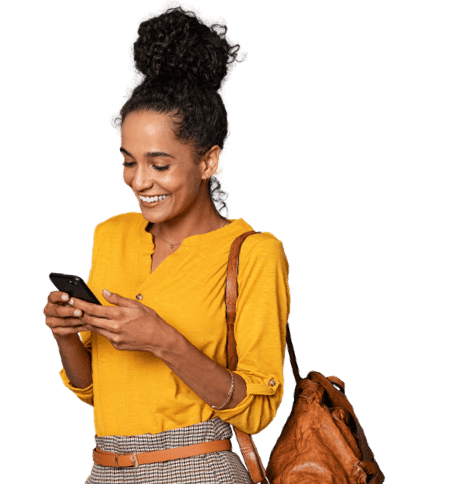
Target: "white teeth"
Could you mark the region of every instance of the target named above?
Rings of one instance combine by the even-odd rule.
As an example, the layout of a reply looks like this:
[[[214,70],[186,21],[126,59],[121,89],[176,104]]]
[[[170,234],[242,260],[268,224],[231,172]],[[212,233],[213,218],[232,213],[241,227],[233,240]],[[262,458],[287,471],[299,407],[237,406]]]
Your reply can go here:
[[[152,197],[147,197],[139,196],[141,200],[148,202],[154,202],[161,201],[169,195],[163,195],[159,197],[158,196]]]

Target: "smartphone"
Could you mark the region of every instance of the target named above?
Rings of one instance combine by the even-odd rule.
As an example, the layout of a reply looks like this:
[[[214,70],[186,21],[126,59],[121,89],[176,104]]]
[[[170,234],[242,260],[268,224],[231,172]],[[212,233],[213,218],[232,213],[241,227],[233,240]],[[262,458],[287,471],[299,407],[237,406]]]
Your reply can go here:
[[[59,291],[69,294],[69,297],[74,297],[92,303],[102,305],[99,301],[84,281],[84,280],[77,276],[51,272],[49,276],[53,283]]]

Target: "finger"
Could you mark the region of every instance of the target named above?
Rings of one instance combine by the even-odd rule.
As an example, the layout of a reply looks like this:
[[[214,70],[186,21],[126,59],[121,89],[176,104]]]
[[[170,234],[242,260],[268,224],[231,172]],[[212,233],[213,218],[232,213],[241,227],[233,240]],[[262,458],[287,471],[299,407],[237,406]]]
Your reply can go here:
[[[88,331],[91,331],[100,335],[106,338],[110,341],[112,342],[112,341],[114,337],[114,333],[106,329],[96,326],[92,325],[88,323],[84,326],[86,327]]]
[[[68,293],[59,291],[51,291],[48,297],[48,302],[51,303],[55,304],[59,302],[65,302],[69,301],[70,297]]]
[[[54,291],[49,294],[47,303],[43,311],[46,316],[51,316],[55,315],[55,308],[60,307],[66,304],[66,298],[68,301],[70,297],[67,293],[59,291]]]
[[[44,313],[47,317],[66,318],[77,318],[82,316],[82,311],[73,307],[68,304],[63,305],[49,304],[44,308]]]
[[[73,307],[77,309],[81,309],[83,311],[87,314],[95,316],[101,318],[109,318],[114,308],[106,306],[96,304],[88,302],[78,298],[73,297],[69,300],[69,304]]]
[[[113,333],[117,333],[120,328],[120,323],[116,320],[109,319],[105,318],[101,318],[84,313],[82,317],[79,319],[89,326]]]
[[[56,336],[66,336],[71,334],[75,334],[87,331],[86,327],[84,326],[76,326],[74,327],[60,327],[52,329],[53,334]]]
[[[104,289],[102,292],[103,297],[110,303],[115,305],[118,306],[124,306],[131,307],[140,305],[139,301],[124,297],[119,294],[115,293],[111,293],[111,292]]]
[[[63,318],[50,316],[46,318],[46,323],[48,326],[56,328],[57,327],[72,327],[76,326],[85,325],[86,323],[80,318],[73,317]]]
[[[44,306],[43,312],[46,317],[54,316],[56,313],[55,314],[55,309],[58,307],[62,307],[64,303],[56,303],[48,302],[45,307]]]

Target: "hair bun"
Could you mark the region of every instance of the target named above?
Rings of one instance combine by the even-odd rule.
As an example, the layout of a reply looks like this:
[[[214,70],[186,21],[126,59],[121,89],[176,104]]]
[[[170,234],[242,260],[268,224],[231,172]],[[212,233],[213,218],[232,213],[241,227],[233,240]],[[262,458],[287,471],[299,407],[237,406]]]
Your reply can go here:
[[[227,73],[228,64],[236,60],[239,45],[230,46],[225,37],[227,27],[218,25],[206,26],[191,12],[185,12],[180,7],[167,10],[164,14],[150,19],[141,23],[138,30],[139,37],[134,44],[134,57],[136,68],[148,78],[164,81],[187,81],[199,84],[203,88],[218,90]]]

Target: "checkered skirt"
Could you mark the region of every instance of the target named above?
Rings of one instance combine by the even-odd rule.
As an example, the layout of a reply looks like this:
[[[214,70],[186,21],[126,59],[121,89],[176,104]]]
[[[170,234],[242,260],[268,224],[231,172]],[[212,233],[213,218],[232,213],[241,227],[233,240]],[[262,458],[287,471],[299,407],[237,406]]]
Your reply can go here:
[[[252,480],[238,455],[231,451],[221,451],[162,462],[141,465],[137,468],[132,467],[120,468],[107,467],[94,464],[90,475],[84,484],[142,484],[200,484],[206,483],[219,484],[252,484]],[[166,449],[216,440],[231,438],[233,432],[229,424],[217,417],[208,421],[162,432],[157,434],[146,434],[130,436],[112,436],[96,437],[96,444],[102,451],[121,453],[140,453]]]

